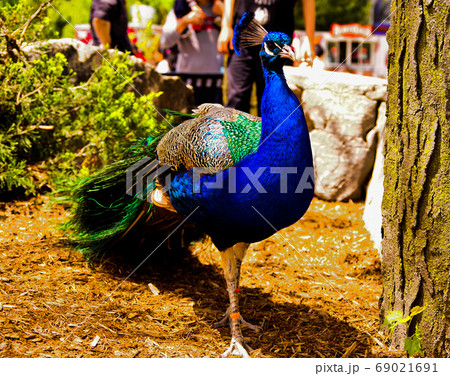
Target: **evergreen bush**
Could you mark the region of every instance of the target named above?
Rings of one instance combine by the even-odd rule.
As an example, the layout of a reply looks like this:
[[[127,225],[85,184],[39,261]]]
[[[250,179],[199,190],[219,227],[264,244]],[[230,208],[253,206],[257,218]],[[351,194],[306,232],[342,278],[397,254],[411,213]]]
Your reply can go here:
[[[49,58],[44,52],[39,59],[31,61],[22,53],[21,46],[29,39],[28,34],[35,34],[32,39],[42,31],[46,21],[45,11],[40,14],[35,10],[26,8],[24,0],[13,6],[10,1],[0,0],[0,80],[2,84],[0,88],[0,198],[16,193],[34,194],[45,187],[53,190],[70,188],[71,184],[81,177],[85,177],[107,164],[121,157],[135,140],[163,132],[169,125],[155,110],[152,103],[158,92],[138,97],[131,91],[129,83],[139,74],[132,70],[133,63],[124,55],[119,53],[113,56],[105,54],[103,63],[97,67],[87,82],[74,86],[73,72],[67,73],[67,61],[61,53]]]

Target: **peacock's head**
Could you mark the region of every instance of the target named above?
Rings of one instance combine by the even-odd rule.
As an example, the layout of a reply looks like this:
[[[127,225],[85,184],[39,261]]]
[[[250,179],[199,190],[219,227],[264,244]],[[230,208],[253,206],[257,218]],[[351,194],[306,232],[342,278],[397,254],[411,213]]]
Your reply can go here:
[[[277,70],[282,68],[289,60],[294,61],[295,57],[294,51],[290,45],[291,43],[291,38],[287,35],[283,33],[279,32],[269,32],[266,36],[263,41],[262,48],[260,54],[262,61],[263,65],[270,70]]]
[[[253,12],[246,12],[234,29],[233,44],[235,52],[239,54],[242,48],[260,45],[261,49],[260,55],[262,60],[263,66],[270,70],[280,70],[290,60],[294,61],[295,57],[294,52],[290,46],[291,42],[291,38],[286,34],[279,32],[268,32],[255,20]]]

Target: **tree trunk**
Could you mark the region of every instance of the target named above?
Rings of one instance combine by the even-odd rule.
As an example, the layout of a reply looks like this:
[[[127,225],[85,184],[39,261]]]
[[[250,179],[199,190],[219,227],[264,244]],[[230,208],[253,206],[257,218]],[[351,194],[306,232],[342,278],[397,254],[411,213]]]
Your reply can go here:
[[[393,333],[393,345],[402,349],[405,337],[413,335],[417,322],[422,336],[422,344],[425,356],[450,357],[450,144],[449,115],[450,111],[449,84],[450,37],[449,0],[393,0],[391,7],[391,26],[388,33],[389,51],[389,62],[386,143],[385,149],[383,213],[383,265],[384,287],[381,302],[381,315],[384,316],[392,310],[401,310],[406,317],[414,306],[426,306],[425,311],[414,319],[412,325],[399,325]]]

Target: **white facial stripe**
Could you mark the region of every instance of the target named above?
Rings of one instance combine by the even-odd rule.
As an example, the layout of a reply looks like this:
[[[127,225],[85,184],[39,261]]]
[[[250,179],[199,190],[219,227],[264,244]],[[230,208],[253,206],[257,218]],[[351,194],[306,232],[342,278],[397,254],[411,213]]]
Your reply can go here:
[[[266,43],[264,43],[264,50],[268,55],[273,56],[274,56],[274,53],[273,52],[268,49],[270,48],[268,48]]]

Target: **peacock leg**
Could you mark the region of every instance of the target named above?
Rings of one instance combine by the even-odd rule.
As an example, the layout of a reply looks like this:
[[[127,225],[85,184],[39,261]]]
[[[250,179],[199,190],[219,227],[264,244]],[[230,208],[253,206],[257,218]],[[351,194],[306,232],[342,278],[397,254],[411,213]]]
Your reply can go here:
[[[240,264],[249,245],[245,243],[239,243],[232,247],[228,248],[221,252],[223,269],[230,301],[229,313],[225,315],[229,321],[232,337],[230,347],[220,357],[225,357],[229,355],[238,355],[244,357],[249,357],[249,353],[253,350],[246,344],[241,331],[241,323],[239,310],[238,291],[238,285],[240,270]]]
[[[242,255],[242,249],[241,247],[240,252],[235,252],[236,258],[237,277],[236,280],[236,288],[235,290],[237,294],[239,291],[240,273],[242,261],[248,247],[248,244],[244,243],[238,243],[235,248],[239,246],[242,247],[246,246]],[[231,306],[229,306],[226,311],[222,320],[219,321],[212,324],[212,328],[217,328],[226,326],[230,324],[230,320]],[[248,328],[255,331],[262,331],[262,326],[252,324],[248,322],[241,316],[239,316],[239,321],[241,325],[244,325]],[[243,257],[238,257],[241,256]]]
[[[213,323],[212,326],[214,328],[218,328],[226,326],[230,324],[230,318],[231,306],[229,306],[225,313],[223,318],[219,321]],[[263,330],[262,326],[249,323],[241,316],[239,316],[239,320],[240,324],[245,326],[249,329],[256,331],[261,331]]]

